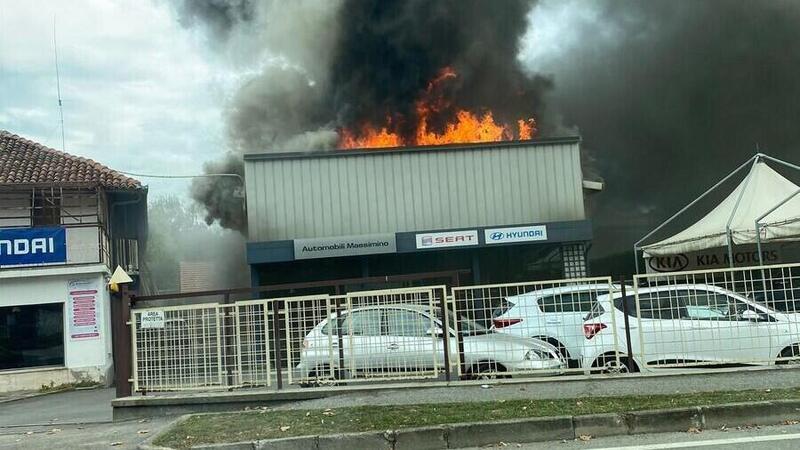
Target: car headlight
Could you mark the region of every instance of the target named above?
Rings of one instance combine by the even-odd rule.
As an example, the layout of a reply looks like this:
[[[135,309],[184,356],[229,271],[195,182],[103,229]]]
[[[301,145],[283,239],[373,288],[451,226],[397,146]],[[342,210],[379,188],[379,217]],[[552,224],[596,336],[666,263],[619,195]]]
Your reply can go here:
[[[546,351],[542,350],[534,349],[530,349],[525,355],[525,360],[544,360],[553,359],[554,355]]]

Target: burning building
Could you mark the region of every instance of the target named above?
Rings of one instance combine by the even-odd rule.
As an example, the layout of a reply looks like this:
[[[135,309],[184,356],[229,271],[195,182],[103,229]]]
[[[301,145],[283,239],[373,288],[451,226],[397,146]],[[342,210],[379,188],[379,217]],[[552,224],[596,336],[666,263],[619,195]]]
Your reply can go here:
[[[587,275],[586,254],[593,230],[584,208],[584,183],[580,158],[580,139],[576,137],[378,149],[357,149],[295,153],[245,154],[245,170],[248,222],[247,257],[254,285],[437,272],[460,270],[471,274],[466,281],[490,283]]]

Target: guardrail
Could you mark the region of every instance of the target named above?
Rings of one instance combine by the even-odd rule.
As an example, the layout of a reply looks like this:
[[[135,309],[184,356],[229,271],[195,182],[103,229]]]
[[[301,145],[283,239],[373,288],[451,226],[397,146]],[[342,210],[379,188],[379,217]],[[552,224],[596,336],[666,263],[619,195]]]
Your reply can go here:
[[[429,379],[499,379],[508,377],[608,373],[675,368],[755,364],[800,363],[800,313],[800,268],[800,264],[637,276],[632,283],[614,283],[607,277],[459,287],[435,286],[249,300],[168,307],[132,309],[130,322],[133,354],[132,382],[136,392],[255,387],[282,389],[286,384],[302,386]]]

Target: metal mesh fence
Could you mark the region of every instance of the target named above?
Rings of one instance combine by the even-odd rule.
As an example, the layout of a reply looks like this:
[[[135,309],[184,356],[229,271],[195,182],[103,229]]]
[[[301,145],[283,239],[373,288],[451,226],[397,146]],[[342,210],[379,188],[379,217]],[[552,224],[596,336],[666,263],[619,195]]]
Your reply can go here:
[[[274,312],[267,301],[254,301],[240,302],[236,303],[236,328],[238,332],[238,354],[237,367],[240,378],[237,384],[245,386],[272,386],[272,371],[271,334],[272,330],[271,325]]]
[[[471,378],[494,378],[606,372],[615,373],[654,369],[800,363],[800,264],[636,276],[631,286],[616,285],[607,277],[452,288],[449,297],[444,286],[357,292],[341,296],[321,295],[132,310],[133,364],[134,389],[140,392],[263,386],[340,384],[392,380]]]
[[[583,348],[587,340],[583,325],[597,305],[597,298],[610,295],[616,288],[609,278],[588,278],[583,279],[462,287],[452,289],[452,311],[460,337],[459,360],[459,374],[480,378],[516,375],[550,375],[568,372],[582,372]],[[617,340],[617,327],[609,329],[612,339]],[[521,338],[516,340],[503,339],[503,335]]]
[[[444,358],[442,352],[443,345],[440,341],[445,331],[437,317],[440,307],[431,288],[402,289],[351,293],[346,296],[346,315],[340,322],[341,329],[346,333],[344,353],[349,377],[356,380],[436,378],[443,367]]]
[[[134,310],[132,314],[134,391],[161,391],[221,386],[225,384],[225,367],[226,357],[223,332],[224,309],[218,305],[198,305],[191,307],[171,307],[154,310]]]

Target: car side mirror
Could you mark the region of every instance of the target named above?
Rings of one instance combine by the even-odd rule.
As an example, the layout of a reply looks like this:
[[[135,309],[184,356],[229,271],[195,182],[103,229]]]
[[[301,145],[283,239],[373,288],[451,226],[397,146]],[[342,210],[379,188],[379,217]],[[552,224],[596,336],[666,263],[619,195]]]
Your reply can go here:
[[[761,320],[761,316],[756,312],[748,309],[741,313],[741,319],[744,320],[757,321]]]

